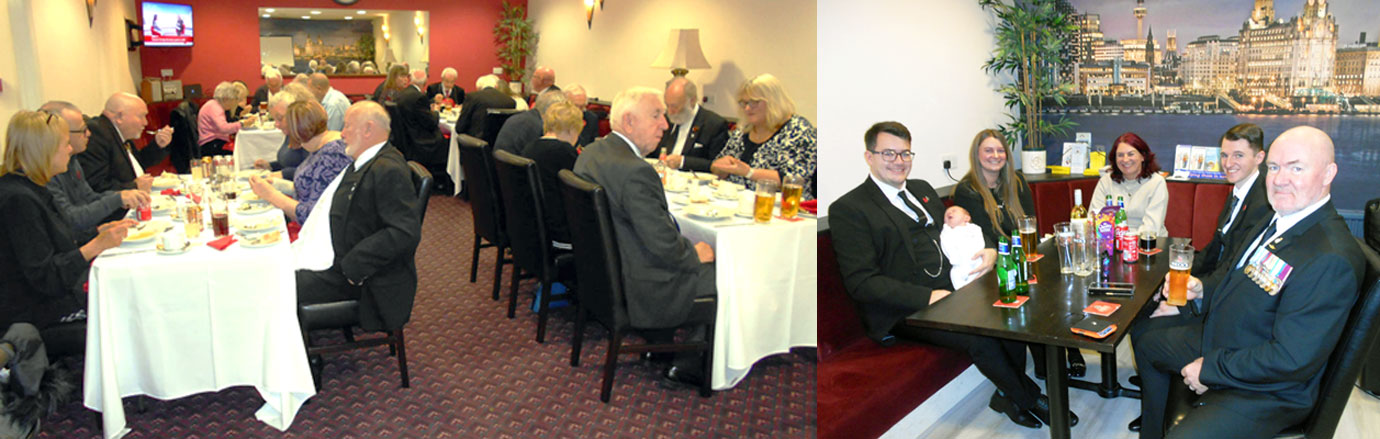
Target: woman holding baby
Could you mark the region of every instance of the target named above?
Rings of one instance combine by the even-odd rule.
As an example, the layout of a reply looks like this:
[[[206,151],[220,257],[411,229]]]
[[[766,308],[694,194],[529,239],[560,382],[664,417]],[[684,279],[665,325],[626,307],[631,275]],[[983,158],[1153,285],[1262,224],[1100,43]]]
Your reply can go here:
[[[1013,163],[1009,159],[1010,149],[1003,135],[995,129],[987,129],[979,132],[973,140],[969,155],[970,163],[969,171],[954,188],[953,199],[955,206],[966,209],[971,218],[971,223],[981,228],[985,237],[995,243],[1001,236],[1010,237],[1016,229],[1018,219],[1028,215],[1034,215],[1035,210],[1030,188],[1021,176],[1015,172]],[[1086,363],[1078,349],[1068,348],[1069,375],[1082,378],[1086,372]],[[1042,380],[1045,375],[1044,347],[1031,345],[1031,350],[1035,365],[1035,375]]]

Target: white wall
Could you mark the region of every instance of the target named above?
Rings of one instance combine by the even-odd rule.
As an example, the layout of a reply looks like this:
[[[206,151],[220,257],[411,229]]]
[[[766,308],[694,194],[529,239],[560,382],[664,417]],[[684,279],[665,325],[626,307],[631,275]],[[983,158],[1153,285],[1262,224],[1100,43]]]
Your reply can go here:
[[[649,67],[665,44],[671,29],[700,28],[701,47],[712,68],[692,71],[686,76],[700,84],[703,95],[710,97],[707,107],[727,117],[736,117],[733,93],[748,78],[763,73],[770,73],[780,78],[797,105],[797,112],[817,124],[816,69],[816,2],[812,0],[739,1],[735,0],[669,1],[665,0],[611,1],[595,12],[592,29],[587,26],[582,2],[574,0],[529,0],[528,16],[534,23],[539,34],[536,64],[553,68],[557,72],[557,85],[582,84],[591,97],[609,100],[621,90],[637,84],[660,89],[671,76],[669,70]]]
[[[429,60],[427,45],[418,37],[414,11],[399,11],[390,11],[387,21],[390,38],[387,45],[399,62],[406,63],[411,69],[425,69]],[[426,42],[429,43],[432,37],[430,28],[428,24],[430,14],[423,12],[423,26],[427,29]],[[382,41],[380,32],[375,41]],[[379,59],[386,59],[384,56]]]
[[[66,100],[78,105],[86,114],[98,114],[109,95],[121,91],[134,92],[140,69],[136,52],[126,51],[125,17],[137,17],[134,0],[101,1],[96,4],[94,22],[89,22],[84,1],[67,1],[7,0],[5,11],[0,11],[0,22],[8,26],[0,33],[0,76],[4,89],[0,94],[0,136],[15,110],[34,109],[47,100]]]
[[[819,139],[819,200],[825,206],[861,183],[869,172],[863,157],[863,133],[875,122],[894,120],[905,124],[912,133],[912,151],[918,154],[913,164],[911,178],[925,179],[937,187],[953,184],[941,169],[942,157],[953,158],[952,176],[959,179],[969,168],[967,154],[973,136],[981,129],[994,127],[1008,117],[1000,95],[994,91],[998,84],[980,69],[994,46],[991,15],[971,0],[940,0],[924,1],[898,0],[851,2],[821,0],[819,31],[820,124]]]

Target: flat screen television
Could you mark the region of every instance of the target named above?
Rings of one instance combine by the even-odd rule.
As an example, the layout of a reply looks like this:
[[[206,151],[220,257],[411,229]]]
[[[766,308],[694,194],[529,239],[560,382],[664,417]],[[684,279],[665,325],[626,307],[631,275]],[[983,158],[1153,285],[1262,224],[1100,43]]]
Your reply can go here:
[[[144,45],[152,47],[189,47],[193,45],[194,33],[192,7],[188,5],[145,1],[142,5],[143,29],[142,33]]]

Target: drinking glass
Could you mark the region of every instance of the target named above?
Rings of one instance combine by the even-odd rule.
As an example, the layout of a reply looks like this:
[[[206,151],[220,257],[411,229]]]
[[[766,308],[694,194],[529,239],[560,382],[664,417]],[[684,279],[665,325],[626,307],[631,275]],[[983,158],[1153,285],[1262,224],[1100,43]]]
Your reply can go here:
[[[1072,249],[1071,253],[1074,261],[1074,274],[1081,277],[1088,276],[1095,272],[1097,264],[1097,253],[1099,249],[1097,231],[1089,221],[1078,221],[1071,224],[1073,234]]]
[[[184,222],[184,229],[187,239],[199,237],[203,229],[203,222],[202,209],[200,205],[190,200],[185,200],[187,201],[182,208],[182,215]]]
[[[213,233],[215,237],[222,237],[229,234],[228,209],[228,203],[222,197],[215,197],[210,201],[211,220],[213,228]]]
[[[804,179],[801,175],[787,174],[783,179],[781,202],[781,217],[788,219],[795,218],[798,212],[799,204],[801,200],[803,192]]]
[[[1021,235],[1023,249],[1028,259],[1032,259],[1039,255],[1036,251],[1038,244],[1036,237],[1037,224],[1035,216],[1024,216],[1018,220],[1018,229]]]
[[[772,216],[774,203],[777,190],[777,183],[765,180],[758,180],[756,186],[754,208],[754,222],[761,224],[765,224],[770,222]]]
[[[1187,302],[1187,286],[1194,255],[1194,248],[1187,244],[1174,244],[1169,247],[1170,266],[1168,296],[1166,303],[1172,306],[1184,306]]]
[[[1063,274],[1075,273],[1075,263],[1073,257],[1073,248],[1074,234],[1072,226],[1069,222],[1062,222],[1054,225],[1053,228],[1060,259],[1060,272]]]

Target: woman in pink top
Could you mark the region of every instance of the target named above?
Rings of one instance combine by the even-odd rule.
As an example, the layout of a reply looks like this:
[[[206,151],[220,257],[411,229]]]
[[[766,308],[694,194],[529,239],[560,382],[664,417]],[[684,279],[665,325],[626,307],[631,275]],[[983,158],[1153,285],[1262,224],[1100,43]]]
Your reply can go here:
[[[226,117],[226,108],[234,108],[244,104],[247,93],[243,93],[232,82],[222,82],[215,88],[214,99],[206,102],[200,109],[198,115],[198,142],[202,156],[219,155],[226,155],[230,153],[223,148],[230,141],[230,135],[257,122],[257,118],[252,114],[238,122],[227,122]]]

